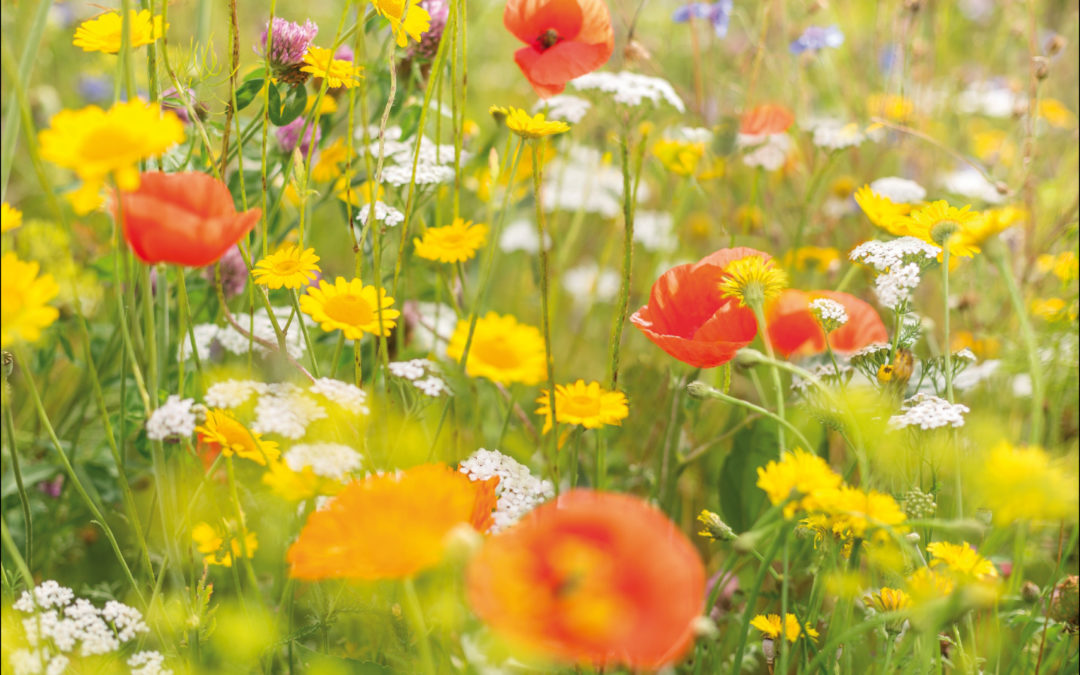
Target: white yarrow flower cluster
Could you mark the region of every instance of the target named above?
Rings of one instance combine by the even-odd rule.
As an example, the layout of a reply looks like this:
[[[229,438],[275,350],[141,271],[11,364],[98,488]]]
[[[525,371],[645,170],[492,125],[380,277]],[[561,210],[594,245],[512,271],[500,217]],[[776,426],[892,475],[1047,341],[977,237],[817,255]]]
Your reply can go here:
[[[25,590],[13,605],[14,609],[29,616],[21,621],[29,649],[17,649],[11,652],[9,662],[16,675],[66,673],[73,656],[94,656],[118,651],[122,646],[150,631],[138,610],[117,601],[109,601],[101,610],[84,598],[76,598],[72,590],[50,580],[42,583],[31,592]],[[132,666],[132,672],[138,675],[168,675],[171,671],[163,669],[163,658],[158,658],[156,670],[148,671],[135,670],[137,664]]]
[[[193,327],[195,338],[195,348],[200,359],[205,360],[214,355],[215,346],[235,355],[246,355],[250,349],[261,356],[268,353],[267,348],[236,330],[230,325],[220,326],[213,324],[200,324]],[[265,309],[256,311],[254,317],[243,312],[233,316],[239,326],[264,342],[274,345],[278,344],[277,336],[272,323]],[[273,309],[279,326],[285,333],[286,352],[294,359],[302,358],[305,350],[300,329],[295,321],[286,329],[292,309],[287,307],[279,307]],[[186,334],[181,343],[180,352],[185,358],[190,357],[191,344],[190,337]]]
[[[208,389],[204,398],[205,404],[211,408],[232,409],[243,406],[253,395],[266,393],[268,385],[261,382],[250,380],[234,380],[230,379],[212,384]]]
[[[774,171],[782,167],[786,161],[792,145],[791,137],[786,133],[764,134],[745,134],[739,133],[736,138],[736,147],[748,150],[743,155],[742,160],[745,165],[752,167],[760,167],[768,171]]]
[[[545,179],[541,189],[541,201],[546,211],[563,210],[573,212],[580,210],[601,215],[606,218],[614,218],[623,212],[623,178],[620,170],[605,162],[600,152],[592,148],[573,146],[567,156],[560,156],[551,161],[545,169]],[[646,202],[651,197],[647,185],[642,182],[637,191],[638,202]]]
[[[366,415],[370,413],[367,403],[367,393],[362,389],[350,383],[325,377],[316,380],[309,388],[309,392],[322,396],[332,402],[354,414],[361,414]]]
[[[196,424],[196,415],[192,408],[194,404],[194,399],[182,399],[177,395],[170,395],[166,402],[152,413],[146,424],[147,437],[152,440],[165,440],[172,437],[190,437],[194,432]]]
[[[554,496],[554,490],[550,481],[538,479],[529,472],[528,468],[515,460],[497,451],[492,451],[481,448],[459,464],[459,470],[474,481],[483,481],[498,476],[499,482],[495,490],[497,497],[497,507],[493,517],[492,533],[496,533],[512,525],[535,507]]]
[[[832,330],[847,323],[849,318],[846,308],[840,303],[834,300],[827,298],[818,298],[810,302],[810,311],[822,326],[829,326],[828,330]]]
[[[911,204],[923,201],[927,194],[926,189],[914,181],[898,177],[882,177],[870,183],[870,187],[873,192],[890,200],[895,203]]]
[[[374,205],[375,215],[375,221],[380,222],[389,227],[394,227],[404,222],[405,218],[403,213],[397,209],[377,200]],[[357,210],[356,220],[362,224],[366,224],[371,210],[370,202],[359,206]]]
[[[331,443],[314,443],[310,444],[298,444],[291,447],[283,456],[284,461],[291,471],[299,473],[309,466],[313,473],[319,476],[339,481],[343,481],[348,475],[360,469],[362,462],[362,456],[354,449],[346,445]]]
[[[311,422],[328,417],[326,410],[312,397],[291,384],[278,384],[269,386],[269,391],[259,397],[255,407],[255,419],[251,426],[252,431],[262,434],[276,434],[293,440],[302,438]]]
[[[917,427],[923,430],[929,430],[946,427],[960,427],[964,425],[964,415],[971,410],[963,404],[952,404],[945,400],[933,395],[923,393],[919,393],[905,401],[901,409],[901,414],[890,417],[889,426],[895,428]]]
[[[149,650],[137,652],[127,660],[127,664],[131,669],[131,675],[171,675],[172,671],[168,669],[164,668],[164,656],[157,651]]]
[[[616,73],[606,72],[593,72],[572,80],[570,84],[577,90],[598,90],[612,95],[614,102],[636,107],[647,101],[654,105],[665,103],[671,106],[681,113],[685,111],[685,105],[670,83],[662,78],[652,77],[626,71]]]
[[[857,123],[844,123],[842,120],[820,120],[812,124],[812,141],[815,146],[831,150],[838,150],[858,146],[867,138]]]
[[[914,262],[918,264],[920,268],[928,265],[935,261],[941,252],[940,248],[912,236],[907,236],[888,241],[882,241],[876,240],[865,242],[852,250],[849,256],[852,261],[859,262],[872,267],[879,272],[885,272],[900,265]]]
[[[444,380],[439,376],[436,364],[428,359],[414,359],[409,361],[391,362],[389,366],[391,374],[409,382],[417,389],[427,396],[434,398],[446,394],[453,394]]]
[[[532,112],[543,112],[546,108],[546,119],[563,121],[573,124],[580,122],[591,107],[591,103],[587,100],[576,96],[565,94],[560,94],[538,102],[532,107]]]
[[[921,268],[915,263],[908,263],[892,268],[887,272],[883,272],[876,276],[874,290],[880,303],[886,308],[896,311],[909,300],[914,289],[919,285],[921,278]]]
[[[418,185],[431,185],[452,181],[455,174],[453,167],[443,165],[419,163],[416,168],[415,182],[412,178],[412,165],[393,165],[384,167],[381,176],[383,182],[398,187],[408,185],[411,181]]]

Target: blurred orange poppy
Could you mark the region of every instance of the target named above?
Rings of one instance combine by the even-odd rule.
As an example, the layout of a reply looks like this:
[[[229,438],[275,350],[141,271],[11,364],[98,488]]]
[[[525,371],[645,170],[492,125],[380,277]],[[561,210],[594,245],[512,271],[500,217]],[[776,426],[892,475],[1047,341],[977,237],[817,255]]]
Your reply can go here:
[[[626,495],[575,489],[531,512],[515,526],[487,540],[469,566],[467,577],[469,599],[476,613],[495,630],[514,643],[558,661],[604,665],[620,663],[636,668],[654,669],[680,659],[692,645],[692,621],[703,612],[705,569],[693,545],[663,513],[640,499]]]
[[[784,106],[777,104],[764,104],[755,107],[745,113],[741,119],[739,133],[746,135],[767,135],[781,133],[787,130],[794,122],[794,116],[790,110]]]
[[[741,247],[730,249],[722,249],[696,263],[677,266],[664,273],[653,285],[648,303],[631,316],[630,321],[659,347],[680,361],[699,368],[715,367],[731,360],[737,350],[749,344],[757,334],[757,324],[752,311],[730,298],[724,297],[720,284],[729,263],[750,256],[759,256],[767,260],[771,256],[751,248]]]
[[[515,51],[515,60],[539,96],[546,98],[562,92],[569,80],[591,72],[606,63],[613,51],[614,41],[609,12],[603,0],[509,0],[504,11],[504,26],[527,46]]]
[[[114,216],[121,218],[125,238],[138,257],[148,263],[164,262],[194,267],[202,267],[214,263],[254,227],[262,212],[257,208],[240,213],[236,211],[231,194],[223,182],[203,173],[193,172],[172,173],[149,172],[141,174],[139,188],[131,192],[119,192],[119,205],[114,203]]]
[[[852,352],[873,343],[887,343],[889,339],[886,327],[873,307],[861,299],[846,293],[822,290],[807,292],[788,288],[766,308],[767,335],[774,349],[785,357],[811,355],[825,351],[825,334],[810,310],[810,302],[818,298],[827,298],[843,305],[848,317],[848,322],[828,334],[829,345],[836,352]]]

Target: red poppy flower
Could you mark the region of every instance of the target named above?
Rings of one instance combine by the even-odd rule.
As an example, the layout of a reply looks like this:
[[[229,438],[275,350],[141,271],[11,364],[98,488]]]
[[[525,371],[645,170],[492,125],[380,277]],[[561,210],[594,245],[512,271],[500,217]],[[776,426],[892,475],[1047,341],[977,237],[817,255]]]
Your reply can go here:
[[[205,174],[194,172],[173,173],[149,172],[141,174],[140,187],[132,192],[120,192],[117,217],[123,219],[124,236],[138,257],[148,263],[166,262],[193,267],[202,267],[215,262],[255,226],[261,214],[259,208],[240,213],[236,211],[231,195],[223,182]]]
[[[515,52],[515,60],[539,96],[545,98],[561,93],[569,80],[591,72],[606,63],[613,51],[614,41],[609,12],[603,0],[508,0],[504,14],[504,26],[527,46]]]
[[[788,129],[794,122],[794,115],[784,106],[777,104],[766,104],[755,107],[742,116],[739,133],[746,135],[766,135],[782,133]]]
[[[769,259],[769,255],[751,248],[720,249],[695,264],[680,265],[664,273],[653,285],[648,304],[633,314],[629,320],[659,347],[682,362],[700,368],[710,368],[728,362],[739,349],[749,344],[757,334],[757,323],[751,310],[722,295],[720,285],[726,266],[733,261],[754,255]]]
[[[469,600],[478,615],[511,642],[565,663],[622,664],[635,668],[654,669],[680,659],[692,644],[692,620],[703,612],[705,570],[693,545],[664,514],[640,499],[626,495],[578,489],[537,508],[514,526],[488,540],[470,564],[467,575]]]
[[[826,349],[824,332],[810,311],[810,301],[819,298],[831,299],[843,305],[848,315],[848,322],[829,334],[829,344],[836,352],[852,352],[873,343],[888,343],[888,331],[873,306],[847,293],[821,290],[808,292],[788,288],[766,308],[767,335],[775,350],[787,358],[793,355],[809,355],[822,352]]]

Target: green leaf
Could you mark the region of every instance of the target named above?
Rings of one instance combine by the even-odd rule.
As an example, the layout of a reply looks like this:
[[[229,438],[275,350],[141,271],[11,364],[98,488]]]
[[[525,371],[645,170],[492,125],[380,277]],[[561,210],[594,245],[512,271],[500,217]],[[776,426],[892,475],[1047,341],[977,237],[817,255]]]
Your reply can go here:
[[[298,118],[305,110],[307,103],[307,90],[302,86],[294,86],[288,92],[283,103],[280,118],[274,122],[279,126],[283,126],[292,122]]]
[[[259,78],[246,81],[236,90],[236,97],[237,111],[242,110],[252,103],[255,97],[262,89],[265,83],[264,79]]]
[[[757,478],[756,469],[765,465],[768,461],[778,459],[779,455],[776,424],[770,420],[759,420],[750,427],[740,430],[735,436],[732,450],[725,460],[720,476],[720,505],[724,520],[737,532],[745,532],[752,526],[763,506],[765,498],[764,492],[756,486]]]

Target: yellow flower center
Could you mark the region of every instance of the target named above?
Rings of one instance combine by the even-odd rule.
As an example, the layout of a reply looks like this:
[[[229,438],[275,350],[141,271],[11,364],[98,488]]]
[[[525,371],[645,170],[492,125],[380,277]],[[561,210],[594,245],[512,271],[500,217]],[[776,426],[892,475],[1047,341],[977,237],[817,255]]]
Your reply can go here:
[[[329,317],[335,321],[352,326],[358,326],[371,323],[374,317],[374,313],[370,304],[362,298],[354,295],[343,295],[328,298],[323,309]]]
[[[594,417],[599,415],[601,411],[600,398],[587,395],[576,394],[566,397],[565,404],[566,414],[582,417]]]
[[[520,361],[518,353],[503,336],[496,336],[486,341],[482,350],[478,353],[483,353],[483,360],[497,368],[513,368],[518,366]]]
[[[275,263],[273,268],[275,275],[284,276],[294,274],[300,270],[301,266],[300,261],[293,259],[286,259],[284,260],[280,260]]]

